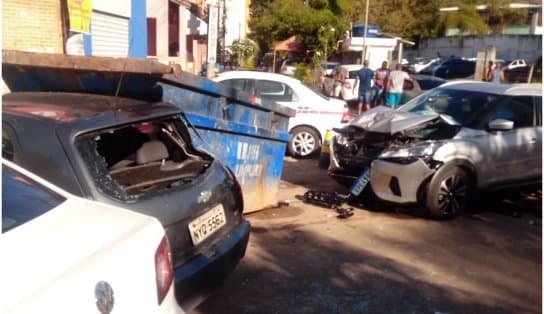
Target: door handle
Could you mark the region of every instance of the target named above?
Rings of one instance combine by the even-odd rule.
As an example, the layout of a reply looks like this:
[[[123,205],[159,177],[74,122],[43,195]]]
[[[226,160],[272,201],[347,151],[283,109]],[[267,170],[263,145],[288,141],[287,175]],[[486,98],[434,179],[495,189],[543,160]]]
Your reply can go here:
[[[530,144],[535,144],[537,142],[536,138],[531,138],[529,141]]]

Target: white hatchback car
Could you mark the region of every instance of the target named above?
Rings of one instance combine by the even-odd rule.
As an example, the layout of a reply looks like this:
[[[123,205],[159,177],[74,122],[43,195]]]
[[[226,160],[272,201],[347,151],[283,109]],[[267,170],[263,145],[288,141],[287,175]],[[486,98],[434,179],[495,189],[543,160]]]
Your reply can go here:
[[[229,71],[221,73],[213,79],[235,89],[245,92],[255,97],[255,102],[259,103],[262,99],[273,101],[290,107],[296,110],[296,116],[289,119],[288,130],[292,137],[287,149],[292,156],[298,158],[309,157],[320,149],[327,130],[347,122],[348,114],[348,109],[346,101],[330,98],[313,89],[294,78],[284,75],[266,72],[250,71]]]
[[[172,265],[169,244],[161,224],[157,219],[130,211],[76,197],[52,185],[46,181],[7,161],[3,161],[2,174],[2,232],[0,236],[0,279],[0,313],[183,313],[174,296]]]

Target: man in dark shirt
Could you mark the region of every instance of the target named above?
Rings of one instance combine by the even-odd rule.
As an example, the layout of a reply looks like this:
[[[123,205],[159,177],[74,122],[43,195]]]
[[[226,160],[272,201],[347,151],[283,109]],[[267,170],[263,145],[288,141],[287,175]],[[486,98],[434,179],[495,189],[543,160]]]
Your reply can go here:
[[[383,61],[381,68],[375,70],[373,92],[373,100],[371,106],[374,107],[382,104],[385,100],[385,86],[388,81],[390,72],[388,68],[388,61]]]
[[[362,68],[358,71],[355,79],[355,83],[353,87],[353,91],[359,82],[358,97],[358,113],[360,116],[364,104],[365,110],[370,110],[370,104],[372,100],[372,95],[371,82],[375,72],[368,68],[368,60],[364,60]]]

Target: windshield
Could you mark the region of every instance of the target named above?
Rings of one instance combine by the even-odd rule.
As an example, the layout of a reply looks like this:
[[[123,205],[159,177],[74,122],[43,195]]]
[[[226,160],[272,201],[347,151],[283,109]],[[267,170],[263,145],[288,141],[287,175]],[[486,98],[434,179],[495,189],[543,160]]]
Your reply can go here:
[[[35,181],[9,167],[2,165],[2,233],[6,232],[33,219],[58,206],[65,200],[65,198],[43,186]]]
[[[482,117],[492,109],[501,97],[499,95],[482,92],[471,91],[443,88],[438,87],[422,94],[408,102],[397,110],[411,112],[436,113],[450,116],[457,122],[463,126],[473,128],[479,128]]]

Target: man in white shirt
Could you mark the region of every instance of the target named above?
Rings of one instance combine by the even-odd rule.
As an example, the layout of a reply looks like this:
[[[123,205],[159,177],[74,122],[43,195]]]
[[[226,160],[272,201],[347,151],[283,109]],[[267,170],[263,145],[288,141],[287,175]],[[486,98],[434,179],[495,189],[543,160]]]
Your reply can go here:
[[[399,62],[395,67],[395,70],[390,72],[387,87],[386,105],[394,108],[398,106],[400,102],[403,90],[404,80],[412,81],[412,78],[406,72],[402,71],[402,66]]]

